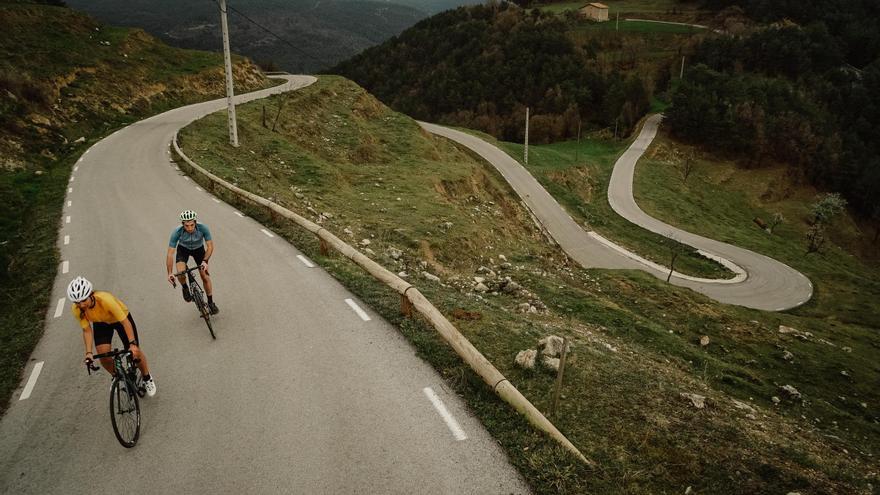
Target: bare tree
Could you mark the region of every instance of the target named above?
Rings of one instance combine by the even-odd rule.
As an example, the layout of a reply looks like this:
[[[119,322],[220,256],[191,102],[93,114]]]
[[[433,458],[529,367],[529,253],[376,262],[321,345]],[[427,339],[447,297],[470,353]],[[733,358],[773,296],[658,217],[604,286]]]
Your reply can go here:
[[[671,232],[666,235],[667,239],[664,241],[668,246],[670,254],[670,259],[669,272],[666,281],[668,284],[674,271],[674,264],[679,255],[688,250],[688,247],[677,240],[672,232]]]
[[[807,233],[808,249],[807,254],[819,251],[827,239],[826,230],[826,226],[831,224],[835,216],[836,216],[845,209],[847,202],[839,193],[828,193],[817,196],[816,201],[811,207],[811,212],[813,216],[813,224]]]
[[[689,176],[693,170],[694,164],[694,160],[691,154],[687,154],[685,158],[684,162],[682,163],[681,170],[683,178],[683,182],[686,182]]]
[[[785,219],[783,215],[779,212],[774,213],[771,221],[767,229],[768,233],[772,234],[775,228],[780,224],[784,223]]]

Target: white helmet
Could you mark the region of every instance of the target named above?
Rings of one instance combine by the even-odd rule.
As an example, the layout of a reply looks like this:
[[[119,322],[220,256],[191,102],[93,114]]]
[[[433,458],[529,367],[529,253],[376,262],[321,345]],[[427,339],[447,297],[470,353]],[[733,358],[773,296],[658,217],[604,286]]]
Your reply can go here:
[[[184,222],[192,220],[196,220],[197,216],[196,212],[192,210],[185,210],[180,213],[179,217],[181,222]]]
[[[67,296],[74,303],[86,300],[93,292],[93,286],[89,281],[81,276],[79,276],[70,282],[67,289]]]

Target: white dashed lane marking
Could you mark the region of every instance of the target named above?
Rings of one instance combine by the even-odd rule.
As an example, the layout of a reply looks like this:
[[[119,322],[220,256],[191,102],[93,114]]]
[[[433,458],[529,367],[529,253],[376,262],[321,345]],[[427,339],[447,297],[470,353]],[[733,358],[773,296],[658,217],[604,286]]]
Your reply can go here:
[[[216,203],[221,203],[221,201],[219,199],[215,198],[212,197],[212,200]]]
[[[271,238],[274,238],[275,236],[275,235],[265,229],[261,229],[262,232],[266,235]]]
[[[297,256],[301,261],[303,264],[312,269],[315,265],[308,259],[305,256],[301,255],[297,255]]]
[[[75,166],[73,169],[74,172],[78,171],[78,166]]]
[[[69,235],[65,235],[64,238],[64,245],[68,245],[70,240],[70,236]]]
[[[426,387],[422,390],[434,407],[443,419],[457,441],[462,441],[468,438],[457,421],[447,409],[442,401],[430,387]]]
[[[36,363],[32,371],[29,379],[19,399],[20,400],[25,400],[29,398],[31,394],[39,376],[44,363],[45,362],[41,361]]]
[[[54,318],[56,318],[60,317],[63,311],[65,300],[66,299],[62,298],[57,301],[56,309],[54,314]]]
[[[360,308],[358,304],[349,298],[344,300],[357,314],[363,321],[370,321],[371,319],[364,310]]]
[[[69,180],[69,182],[74,182],[75,178],[76,177],[71,176]]]
[[[198,191],[203,192],[203,189],[201,187],[197,186],[196,187],[196,188]]]
[[[69,271],[69,261],[65,260],[62,264],[62,272],[63,274],[67,274]]]
[[[66,223],[68,223],[68,225],[71,221],[71,216],[68,215],[66,218]]]
[[[68,188],[68,193],[72,193],[73,192],[73,188],[71,187]]]
[[[245,216],[245,215],[240,212],[236,211],[235,210],[235,214],[242,218],[246,217]]]
[[[68,200],[67,205],[69,208],[72,204],[72,201]]]

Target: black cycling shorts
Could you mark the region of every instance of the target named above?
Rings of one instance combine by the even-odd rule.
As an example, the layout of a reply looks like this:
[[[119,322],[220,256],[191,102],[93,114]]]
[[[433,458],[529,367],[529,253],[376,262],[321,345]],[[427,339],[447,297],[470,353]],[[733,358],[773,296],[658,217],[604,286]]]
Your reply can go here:
[[[200,265],[204,259],[205,255],[205,247],[203,246],[193,250],[191,250],[182,246],[178,245],[176,253],[176,262],[182,262],[187,263],[190,257],[193,257],[197,265]]]
[[[130,344],[123,326],[122,322],[110,323],[96,322],[92,324],[94,340],[96,346],[105,344],[109,345],[112,341],[114,331],[118,334],[123,344],[125,349],[128,349]],[[135,343],[139,345],[139,339],[136,325],[130,312],[127,318],[132,327],[135,339]]]

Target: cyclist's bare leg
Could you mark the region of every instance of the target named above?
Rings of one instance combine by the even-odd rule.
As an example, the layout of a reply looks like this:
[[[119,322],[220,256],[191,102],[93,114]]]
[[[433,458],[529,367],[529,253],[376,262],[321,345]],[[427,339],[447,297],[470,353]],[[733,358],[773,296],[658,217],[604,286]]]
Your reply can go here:
[[[110,373],[111,375],[115,374],[115,369],[114,364],[112,358],[101,358],[99,361],[104,369]],[[111,351],[111,344],[101,344],[96,346],[96,350],[98,354],[106,353]]]
[[[212,288],[212,284],[210,275],[208,274],[206,270],[200,270],[199,272],[204,285],[206,295],[211,297],[213,293]]]
[[[184,262],[177,262],[176,265],[176,269],[177,273],[181,273],[185,271],[186,269],[186,263]],[[185,274],[182,274],[177,276],[178,281],[181,285],[186,283],[186,278]]]
[[[149,369],[148,365],[147,360],[144,353],[140,350],[139,345],[136,350],[132,348],[132,353],[134,358],[138,360],[138,364],[137,365],[141,372],[143,376],[149,375]]]

